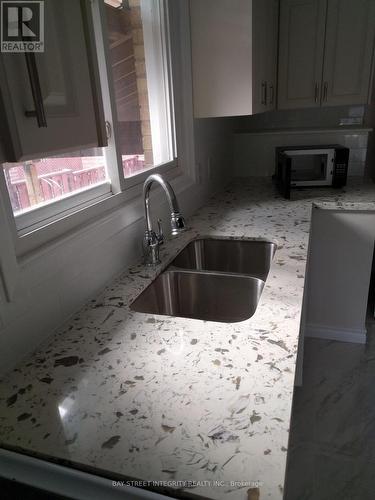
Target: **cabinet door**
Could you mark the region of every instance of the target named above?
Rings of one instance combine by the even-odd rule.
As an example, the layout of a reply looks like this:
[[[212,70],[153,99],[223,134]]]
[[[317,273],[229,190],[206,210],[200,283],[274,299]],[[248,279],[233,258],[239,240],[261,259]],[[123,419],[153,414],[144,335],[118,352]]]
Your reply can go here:
[[[322,105],[330,105],[363,104],[367,103],[368,99],[371,71],[371,63],[373,51],[375,24],[375,0],[328,0],[326,40],[323,79]]]
[[[293,108],[314,107],[320,106],[320,98],[324,45],[326,9],[326,0],[281,0],[280,7],[279,69],[278,92],[278,108],[283,109]]]
[[[252,39],[252,56],[253,60],[252,75],[253,113],[258,113],[275,109],[276,98],[275,94],[276,90],[277,56],[278,18],[278,0],[253,0],[252,15],[253,36]]]
[[[81,149],[99,145],[105,145],[105,138],[100,90],[97,73],[96,58],[90,38],[92,34],[91,14],[87,0],[44,0],[45,29],[45,52],[33,54],[13,53],[2,54],[1,63],[1,96],[6,119],[6,126],[1,133],[6,161],[15,161],[34,158],[75,149]],[[44,126],[38,125],[35,113],[35,107],[44,108],[45,122]],[[32,85],[39,87],[39,101],[32,94]]]
[[[251,89],[252,75],[251,47],[252,33],[251,15],[252,11],[252,3],[248,0],[190,0],[190,11],[192,58],[194,112],[195,118],[245,115],[252,114],[252,93]]]
[[[278,0],[267,0],[266,4],[267,8],[266,40],[267,53],[266,64],[267,99],[267,111],[276,109],[277,74],[277,59],[278,37],[278,26],[279,4]]]

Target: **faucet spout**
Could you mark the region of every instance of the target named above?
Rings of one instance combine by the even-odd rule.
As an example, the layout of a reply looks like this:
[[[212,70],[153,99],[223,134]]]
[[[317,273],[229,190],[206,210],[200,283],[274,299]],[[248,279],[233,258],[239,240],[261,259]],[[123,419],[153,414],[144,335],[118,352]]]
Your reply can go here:
[[[171,185],[158,174],[152,174],[144,181],[143,191],[143,195],[145,211],[146,225],[146,229],[144,239],[144,251],[146,264],[151,265],[159,264],[159,247],[163,242],[163,237],[161,227],[161,225],[157,234],[153,229],[150,211],[150,192],[152,184],[155,182],[162,187],[166,195],[170,209],[171,215],[171,232],[173,236],[185,230],[185,221],[180,211],[176,196]]]

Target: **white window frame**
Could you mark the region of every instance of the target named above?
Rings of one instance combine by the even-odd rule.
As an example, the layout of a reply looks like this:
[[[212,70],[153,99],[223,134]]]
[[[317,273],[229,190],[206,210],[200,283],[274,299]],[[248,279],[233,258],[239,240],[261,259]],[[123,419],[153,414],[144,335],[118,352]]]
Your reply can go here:
[[[90,205],[94,202],[97,202],[106,198],[112,194],[111,183],[106,181],[65,195],[55,201],[52,200],[34,209],[28,210],[15,217],[17,230],[20,236],[30,233],[32,231],[37,230],[59,218],[72,214],[78,210]]]
[[[174,113],[173,104],[173,88],[171,80],[170,51],[169,38],[167,34],[169,30],[164,2],[159,0],[141,0],[141,7],[143,28],[144,44],[146,56],[146,68],[148,88],[152,143],[155,166],[165,163],[160,160],[167,157],[172,161],[177,158],[173,117]],[[156,57],[147,57],[148,53]]]
[[[112,125],[116,120],[116,111],[113,93],[112,76],[109,70],[109,62],[103,0],[92,0],[93,14],[101,78],[102,94],[106,120],[112,130],[105,153],[108,173],[111,183],[106,182],[89,188],[83,192],[73,193],[65,198],[31,211],[40,214],[39,220],[32,220],[31,212],[23,214],[20,220],[24,222],[17,227],[13,214],[3,172],[0,175],[0,193],[4,194],[5,189],[6,210],[10,228],[14,241],[15,253],[20,258],[28,257],[31,252],[45,251],[48,246],[63,238],[70,232],[134,200],[139,201],[142,191],[142,184],[150,173],[161,173],[174,184],[177,192],[193,184],[196,180],[194,154],[190,39],[189,10],[187,3],[182,0],[159,0],[162,7],[159,14],[163,17],[167,29],[168,41],[165,46],[173,67],[173,85],[171,67],[167,71],[170,101],[170,121],[174,134],[172,139],[174,151],[179,150],[179,158],[161,165],[157,165],[131,177],[124,178],[120,150],[115,146],[118,141],[118,132]],[[168,24],[173,17],[173,27]],[[97,36],[98,31],[102,36]]]

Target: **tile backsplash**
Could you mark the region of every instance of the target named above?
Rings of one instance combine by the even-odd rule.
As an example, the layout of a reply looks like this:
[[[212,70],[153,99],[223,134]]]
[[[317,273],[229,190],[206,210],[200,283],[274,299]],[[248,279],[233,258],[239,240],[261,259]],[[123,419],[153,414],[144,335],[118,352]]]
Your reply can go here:
[[[259,132],[237,133],[234,140],[235,175],[240,177],[255,176],[268,176],[273,175],[275,168],[275,148],[281,146],[324,145],[335,144],[339,144],[350,148],[348,176],[363,176],[365,172],[365,167],[367,150],[368,132],[364,129],[359,129],[351,131],[337,129],[337,130],[305,132],[293,131],[293,132],[270,130]]]
[[[365,167],[367,150],[368,134],[366,133],[360,134],[347,134],[343,135],[343,140],[342,145],[350,148],[349,160],[348,173],[349,176],[363,176],[365,172]]]
[[[328,128],[349,125],[362,126],[368,106],[359,105],[361,106],[343,106],[327,107],[311,108],[291,110],[280,110],[269,112],[256,114],[251,116],[238,117],[236,120],[236,130],[243,132],[246,131],[252,131],[262,129],[297,128]]]
[[[368,129],[364,129],[369,123],[368,115],[371,107],[362,105],[350,106],[321,107],[304,109],[288,110],[280,110],[258,114],[250,116],[238,117],[235,122],[235,167],[237,176],[266,176],[274,174],[275,162],[275,146],[340,144],[350,148],[348,176],[361,176],[365,175],[365,169],[368,141]],[[353,128],[348,130],[348,126]]]

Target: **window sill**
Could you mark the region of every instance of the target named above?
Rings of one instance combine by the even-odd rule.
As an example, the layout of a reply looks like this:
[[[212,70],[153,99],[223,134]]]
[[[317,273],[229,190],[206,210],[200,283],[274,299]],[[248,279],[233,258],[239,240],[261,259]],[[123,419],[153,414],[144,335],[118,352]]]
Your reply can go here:
[[[127,190],[135,186],[142,184],[150,174],[156,173],[164,175],[173,170],[178,168],[177,159],[172,160],[172,161],[159,165],[153,167],[133,176],[125,177],[126,189]]]
[[[100,184],[83,189],[78,192],[72,193],[58,200],[50,202],[15,216],[15,220],[19,237],[31,232],[42,228],[51,223],[88,206],[111,195],[111,185],[108,181]]]
[[[87,206],[81,207],[72,213],[65,214],[58,219],[48,223],[41,227],[32,230],[18,237],[16,243],[16,253],[23,263],[30,261],[56,246],[62,245],[66,240],[76,237],[78,233],[82,233],[89,230],[94,226],[104,223],[120,210],[124,211],[124,225],[128,225],[143,217],[143,206],[142,193],[143,179],[152,173],[162,173],[165,178],[171,182],[177,194],[192,185],[193,181],[190,177],[184,175],[179,167],[164,165],[160,168],[153,169],[136,176],[138,182],[121,193],[108,195],[102,198],[93,201]]]

